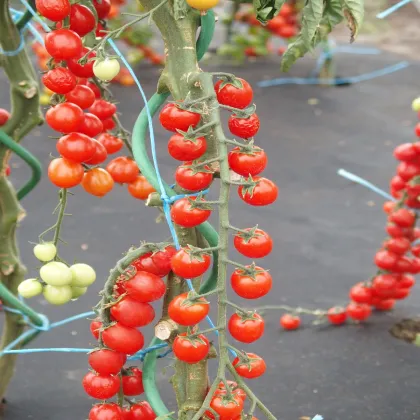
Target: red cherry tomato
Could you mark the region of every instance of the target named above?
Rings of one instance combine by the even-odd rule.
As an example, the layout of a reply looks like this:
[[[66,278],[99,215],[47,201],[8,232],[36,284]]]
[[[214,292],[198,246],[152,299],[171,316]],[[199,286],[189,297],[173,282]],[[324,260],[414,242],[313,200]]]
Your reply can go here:
[[[234,114],[231,115],[228,121],[228,126],[231,133],[236,136],[245,139],[251,138],[255,136],[259,130],[260,126],[260,122],[258,117],[255,113],[247,118],[243,118],[239,117]]]
[[[410,240],[404,237],[399,237],[397,238],[391,238],[384,242],[384,248],[396,254],[401,255],[405,254],[410,248],[411,244]]]
[[[11,115],[10,114],[8,111],[2,108],[0,108],[0,127],[6,124],[6,123],[9,119]]]
[[[351,300],[357,303],[365,303],[369,304],[371,302],[373,295],[371,288],[366,285],[362,282],[355,284],[350,290],[349,295],[349,296]]]
[[[117,109],[116,105],[110,102],[103,99],[97,99],[94,103],[90,108],[89,110],[92,114],[96,115],[99,119],[104,120],[110,118],[115,114]]]
[[[387,250],[382,249],[377,252],[374,259],[375,264],[381,269],[386,270],[393,270],[395,267],[399,258],[400,257],[396,254]]]
[[[375,297],[385,298],[392,298],[393,296],[394,290],[397,285],[397,276],[390,274],[381,274],[374,277],[372,284],[372,289]]]
[[[82,185],[86,192],[90,194],[98,197],[102,197],[111,191],[114,185],[114,182],[110,174],[105,170],[101,168],[93,168],[85,173],[82,181]]]
[[[220,104],[229,106],[235,108],[243,109],[249,106],[252,102],[253,97],[253,93],[252,89],[250,85],[246,80],[240,78],[236,78],[233,80],[220,80],[215,84],[215,88],[217,99]]]
[[[397,172],[400,178],[401,178],[405,181],[409,181],[414,177],[420,175],[420,165],[415,163],[409,162],[401,162],[397,167]]]
[[[189,300],[189,293],[182,293],[174,298],[170,303],[168,307],[168,314],[171,319],[180,325],[187,326],[192,326],[200,322],[208,315],[210,307],[209,303],[204,298],[200,298],[196,300]]]
[[[102,334],[102,338],[104,343],[108,348],[120,353],[129,354],[133,354],[139,351],[143,347],[144,343],[144,338],[141,332],[135,328],[127,327],[119,323],[117,323],[109,327],[104,330]]]
[[[102,120],[103,126],[103,132],[112,130],[116,127],[116,123],[113,120],[112,118],[108,118],[104,120]]]
[[[231,392],[234,396],[238,396],[244,401],[246,400],[247,396],[246,392],[243,389],[239,388],[237,382],[229,380],[226,380],[227,385]],[[218,387],[214,393],[215,397],[217,395],[227,395],[227,390],[224,382],[222,381],[221,381],[218,386]]]
[[[209,218],[211,214],[211,210],[194,207],[193,206],[196,201],[196,197],[186,197],[176,201],[173,205],[171,209],[171,217],[174,222],[175,223],[183,227],[190,228],[198,225],[204,222]],[[202,198],[201,202],[206,203]]]
[[[347,318],[347,314],[345,309],[340,307],[334,307],[329,309],[327,313],[327,317],[330,323],[334,325],[341,325],[345,323]]]
[[[216,412],[219,420],[231,420],[235,418],[242,413],[244,402],[237,394],[232,396],[233,400],[229,399],[222,395],[214,395],[210,403],[210,408]],[[210,416],[210,418],[214,418],[214,415],[210,412],[206,412],[206,416]]]
[[[193,364],[197,363],[202,360],[207,356],[210,347],[209,342],[205,335],[200,334],[196,337],[191,337],[187,336],[187,333],[180,333],[175,339],[173,343],[172,349],[176,358],[184,362],[189,364]]]
[[[41,15],[46,18],[52,21],[57,22],[62,20],[68,16],[70,12],[70,4],[69,0],[36,0],[35,2],[36,8]]]
[[[255,229],[255,230],[251,237],[249,234],[244,234],[240,232],[237,233],[234,239],[234,245],[237,250],[243,255],[250,258],[262,258],[270,254],[273,247],[273,242],[270,236],[266,232],[261,229]],[[246,228],[245,232],[253,231],[253,228]]]
[[[112,397],[118,393],[120,385],[120,380],[118,376],[96,374],[92,372],[88,372],[84,377],[82,383],[86,393],[93,398],[104,400]]]
[[[118,152],[122,148],[124,144],[123,140],[119,138],[108,133],[102,133],[97,139],[105,148],[106,149],[108,154],[113,154]]]
[[[118,353],[112,350],[103,348],[95,350],[89,354],[88,359],[89,364],[93,370],[102,375],[115,375],[119,373],[124,365],[126,361],[126,354]]]
[[[147,181],[146,177],[142,175],[138,175],[135,181],[129,184],[128,187],[128,191],[134,198],[142,200],[146,200],[150,194],[156,191],[151,184]]]
[[[159,119],[163,127],[169,131],[175,132],[178,130],[187,131],[189,127],[195,128],[201,119],[200,114],[181,109],[176,104],[172,103],[167,103],[164,107],[160,112]]]
[[[124,374],[122,377],[123,392],[125,396],[134,396],[141,395],[144,391],[142,379],[142,372],[139,368],[132,367],[126,372],[129,374]]]
[[[78,77],[85,78],[90,78],[94,76],[93,70],[94,60],[90,60],[97,56],[95,51],[88,52],[91,51],[87,48],[83,47],[82,51],[76,56],[72,58],[67,60],[67,64],[70,71]],[[83,64],[78,63],[79,59],[83,57],[86,53],[89,53],[87,57],[87,63]]]
[[[189,191],[197,192],[206,189],[211,183],[213,179],[213,175],[210,169],[207,165],[195,170],[191,168],[192,162],[185,162],[184,165],[178,167],[175,173],[175,179],[179,186]],[[202,170],[203,172],[198,171]]]
[[[95,99],[95,94],[88,86],[79,84],[73,88],[74,89],[70,91],[65,95],[67,103],[68,101],[77,105],[83,109],[89,108],[93,103]]]
[[[97,12],[99,20],[100,19],[105,19],[108,15],[110,11],[111,7],[111,2],[108,0],[93,0],[93,4]]]
[[[110,174],[115,182],[120,183],[130,183],[134,182],[137,178],[139,171],[138,167],[136,163],[133,159],[126,157],[122,156],[114,159],[108,163],[106,169]]]
[[[105,147],[100,143],[97,140],[93,139],[93,140],[95,147],[95,152],[92,158],[88,161],[86,163],[90,165],[96,165],[101,163],[105,161],[107,157],[107,153]]]
[[[245,353],[249,359],[248,361],[242,361],[237,357],[233,360],[232,364],[239,375],[245,378],[252,379],[261,376],[265,373],[266,369],[266,364],[264,360],[256,354],[252,353]]]
[[[57,29],[48,33],[45,37],[45,47],[48,52],[56,61],[73,59],[76,57],[81,57],[83,46],[82,41],[79,35],[75,32],[69,29]]]
[[[395,300],[393,299],[380,299],[376,298],[372,301],[372,305],[376,308],[375,309],[382,311],[387,311],[392,310],[395,305]]]
[[[247,299],[256,299],[266,295],[272,289],[272,278],[268,271],[267,271],[257,266],[255,268],[255,273],[248,274],[246,271],[238,268],[234,272],[231,277],[231,285],[234,291],[241,297]]]
[[[77,33],[78,35],[82,37],[95,29],[96,25],[96,20],[94,15],[91,10],[87,7],[81,4],[74,4],[71,6],[70,17],[70,29]]]
[[[392,201],[386,201],[383,206],[383,209],[386,214],[389,214],[395,209],[396,203]]]
[[[394,290],[393,299],[400,300],[402,300],[406,298],[410,295],[411,291],[411,288],[402,288],[398,287]]]
[[[363,321],[367,319],[371,314],[371,308],[369,305],[361,303],[351,302],[350,302],[346,309],[347,315],[351,318],[357,321]]]
[[[162,250],[158,250],[154,252],[150,252],[143,255],[131,263],[135,267],[137,271],[145,271],[156,275],[160,277],[164,277],[170,273],[171,269],[170,261],[172,257],[176,252],[175,248],[171,246],[168,246]]]
[[[84,117],[83,110],[78,106],[74,104],[70,103],[61,103],[57,105],[48,109],[46,113],[46,120],[49,126],[54,130],[63,133],[68,133],[78,131],[78,128],[82,125]]]
[[[96,116],[90,113],[85,113],[84,115],[84,119],[77,131],[84,134],[88,135],[90,137],[94,137],[101,133],[103,130],[103,125],[100,119]]]
[[[278,188],[275,183],[268,179],[262,177],[253,177],[253,181],[257,183],[253,188],[247,189],[242,186],[239,186],[238,191],[239,196],[242,200],[248,204],[255,206],[263,206],[272,204],[277,198],[278,194]]]
[[[81,183],[83,178],[84,172],[83,166],[79,163],[70,161],[63,158],[58,158],[51,161],[48,168],[48,176],[51,182],[55,185],[60,188],[71,188],[76,186]]]
[[[415,280],[413,276],[407,274],[403,274],[403,275],[398,276],[397,283],[397,287],[400,288],[409,288],[413,287],[416,281]]]
[[[286,330],[295,330],[299,328],[301,324],[301,320],[299,316],[294,315],[290,314],[285,314],[280,317],[280,325]]]
[[[173,272],[180,277],[189,279],[201,276],[209,268],[211,263],[211,259],[209,255],[203,253],[199,255],[191,255],[186,248],[182,248],[174,254],[171,260],[171,267]]]
[[[112,318],[119,322],[123,325],[129,327],[142,327],[148,325],[154,320],[155,314],[153,307],[147,303],[138,301],[129,296],[125,296],[111,307],[110,311]]]
[[[136,300],[140,302],[151,302],[160,299],[164,294],[166,290],[166,286],[162,279],[158,276],[154,274],[143,271],[138,271],[133,278],[125,282],[124,286],[129,296]]]
[[[285,24],[278,29],[276,33],[281,37],[287,39],[295,37],[297,35],[298,31],[295,25]]]
[[[89,420],[122,420],[123,412],[120,406],[114,403],[105,403],[103,404],[98,404],[93,406],[89,413]]]
[[[195,139],[189,139],[178,133],[172,135],[168,143],[168,152],[174,159],[182,161],[191,161],[200,158],[206,151],[207,145],[205,137],[198,137]]]
[[[76,86],[76,78],[67,68],[61,67],[57,67],[50,70],[42,76],[42,82],[47,88],[56,93],[61,94],[66,94],[73,90]]]
[[[230,318],[228,324],[228,329],[233,338],[243,343],[251,343],[257,340],[263,336],[265,324],[263,318],[259,314],[255,313],[244,315],[238,313],[234,313]]]
[[[257,147],[253,146],[249,150],[245,148],[236,147],[229,153],[228,158],[229,165],[232,170],[237,173],[245,177],[258,175],[260,173],[264,170],[267,164],[267,157],[264,151]]]
[[[100,320],[98,319],[94,319],[90,324],[90,330],[95,339],[99,340],[99,329],[102,328],[102,324]]]
[[[389,217],[389,221],[394,223],[401,227],[405,228],[413,226],[416,220],[416,217],[414,212],[404,208],[399,208],[391,213]]]
[[[94,156],[96,149],[94,141],[89,137],[83,134],[77,132],[73,132],[60,138],[56,144],[57,151],[65,158],[71,161],[80,163],[88,161]]]
[[[91,82],[87,82],[86,86],[87,86],[94,92],[95,96],[96,100],[97,99],[101,98],[101,92],[99,88],[95,83]]]
[[[413,143],[405,143],[400,145],[399,145],[395,148],[393,152],[394,156],[397,160],[404,161],[411,161],[417,159],[419,156],[417,148],[415,147]]]
[[[156,416],[153,411],[149,403],[145,401],[141,402],[139,402],[132,405],[127,411],[130,415],[124,420],[155,420]]]

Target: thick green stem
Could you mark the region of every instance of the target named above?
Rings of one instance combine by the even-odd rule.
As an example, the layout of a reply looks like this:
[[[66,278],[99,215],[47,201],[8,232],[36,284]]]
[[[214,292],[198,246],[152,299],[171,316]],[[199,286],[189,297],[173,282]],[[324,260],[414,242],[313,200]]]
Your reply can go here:
[[[35,72],[25,50],[13,56],[7,55],[0,56],[0,63],[9,79],[11,92],[11,119],[2,127],[3,131],[17,142],[21,140],[29,131],[42,122],[42,116],[39,109],[39,101],[38,86]],[[25,269],[19,260],[19,254],[16,243],[15,232],[17,224],[24,216],[24,212],[18,203],[15,191],[4,175],[5,168],[10,155],[10,149],[0,145],[0,281],[13,295],[17,297],[17,288],[24,277]],[[20,45],[21,37],[9,13],[9,2],[5,0],[0,0],[0,47],[6,51],[15,51]],[[24,329],[22,316],[6,312],[0,347],[1,349],[20,336]],[[4,355],[0,360],[0,400],[4,395],[14,372],[17,355]]]

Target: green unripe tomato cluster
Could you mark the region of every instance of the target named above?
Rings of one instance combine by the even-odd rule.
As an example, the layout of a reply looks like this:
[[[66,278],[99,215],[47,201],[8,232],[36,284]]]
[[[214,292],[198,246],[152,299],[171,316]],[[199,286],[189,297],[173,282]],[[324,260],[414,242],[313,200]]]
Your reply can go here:
[[[57,256],[57,250],[54,244],[50,243],[43,243],[35,245],[34,250],[35,256],[41,261],[46,263],[41,268],[39,274],[40,280],[34,278],[25,280],[19,285],[18,290],[19,294],[25,298],[31,298],[39,295],[43,293],[45,299],[50,303],[54,305],[62,305],[70,301],[78,298],[86,293],[87,289],[96,279],[96,274],[94,269],[87,264],[81,263],[76,263],[69,267],[65,263],[58,261],[51,261]]]

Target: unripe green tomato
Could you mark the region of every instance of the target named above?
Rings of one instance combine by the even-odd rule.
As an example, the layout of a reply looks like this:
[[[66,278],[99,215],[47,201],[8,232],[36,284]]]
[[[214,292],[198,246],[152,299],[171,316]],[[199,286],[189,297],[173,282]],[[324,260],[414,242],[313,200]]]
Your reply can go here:
[[[68,303],[72,298],[72,288],[67,285],[59,287],[49,285],[45,285],[43,292],[44,297],[50,304],[57,305],[62,305]]]
[[[37,279],[32,278],[30,279],[25,280],[19,284],[18,289],[18,293],[24,298],[31,298],[36,296],[42,293],[43,288],[42,285]]]
[[[40,276],[43,281],[49,285],[58,287],[68,285],[72,282],[72,273],[69,267],[65,264],[61,262],[50,262],[41,267],[40,272]]]
[[[42,262],[46,262],[50,261],[56,256],[57,252],[56,246],[52,243],[41,243],[43,244],[38,244],[34,247],[33,251],[36,258]]]
[[[91,285],[96,279],[96,275],[95,271],[92,267],[87,264],[82,263],[78,263],[71,266],[70,270],[72,274],[72,280],[71,285],[75,287],[86,287]]]
[[[76,299],[83,295],[87,292],[87,287],[73,287],[73,286],[71,287],[72,291],[72,299]]]
[[[93,67],[93,72],[96,77],[103,81],[109,81],[113,79],[113,78],[117,76],[120,70],[120,65],[118,59],[110,59],[106,58],[105,60],[95,60]]]
[[[412,103],[412,107],[413,111],[418,112],[420,111],[420,97],[415,99],[414,99]]]

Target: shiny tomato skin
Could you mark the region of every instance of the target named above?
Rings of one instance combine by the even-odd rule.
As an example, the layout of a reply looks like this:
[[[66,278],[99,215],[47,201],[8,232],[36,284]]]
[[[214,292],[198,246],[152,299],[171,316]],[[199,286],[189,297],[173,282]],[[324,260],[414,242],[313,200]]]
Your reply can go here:
[[[93,0],[93,4],[98,15],[99,20],[100,19],[105,19],[108,15],[110,11],[111,7],[111,2],[108,0]]]
[[[410,288],[414,286],[416,282],[414,277],[411,275],[407,274],[403,274],[403,275],[398,276],[397,285],[398,288]]]
[[[334,325],[341,325],[345,323],[347,318],[347,314],[345,308],[333,307],[328,310],[327,314],[327,318],[330,323]]]
[[[166,286],[162,279],[158,276],[154,274],[143,271],[138,271],[131,279],[125,282],[125,288],[129,296],[136,300],[140,302],[150,302],[158,300],[163,296],[166,290]]]
[[[123,184],[124,183],[130,183],[134,182],[137,178],[139,171],[138,167],[135,161],[129,157],[121,156],[114,159],[110,161],[106,167],[106,169],[110,174],[115,182]]]
[[[171,267],[173,272],[180,277],[188,279],[198,277],[205,273],[210,266],[211,262],[210,256],[204,253],[199,256],[201,257],[196,256],[192,257],[185,249],[181,248],[171,259]]]
[[[301,320],[299,316],[286,313],[280,317],[280,321],[279,321],[282,328],[289,331],[298,329],[299,328],[301,324]]]
[[[0,108],[0,127],[6,124],[6,122],[10,119],[11,115],[8,111],[2,108]]]
[[[114,122],[112,118],[109,118],[102,120],[103,126],[103,132],[106,132],[112,130],[116,127],[116,123]]]
[[[228,155],[228,160],[230,168],[235,172],[245,177],[258,175],[266,168],[267,162],[267,158],[266,154],[262,149],[254,147],[252,153],[248,153],[244,151],[239,147],[235,147]]]
[[[102,338],[104,343],[108,348],[120,353],[129,354],[134,354],[139,351],[143,347],[144,343],[144,338],[142,333],[135,328],[127,327],[119,323],[117,323],[109,327],[104,330],[102,334]]]
[[[411,291],[411,288],[407,288],[397,287],[394,291],[392,298],[398,300],[402,300],[406,298],[410,295]]]
[[[357,303],[363,303],[370,304],[371,301],[373,297],[373,293],[371,288],[363,283],[364,282],[360,282],[356,284],[350,289],[349,296],[351,300]]]
[[[386,201],[383,206],[383,209],[386,214],[389,214],[395,209],[396,203],[392,201]]]
[[[399,255],[403,255],[410,249],[411,245],[411,241],[408,239],[404,237],[400,237],[396,238],[391,238],[384,242],[384,248],[394,253]]]
[[[122,353],[118,353],[112,350],[101,348],[89,353],[88,362],[92,369],[98,373],[102,375],[115,375],[119,373],[124,365],[126,361],[126,355]]]
[[[138,402],[132,405],[129,411],[130,411],[130,416],[125,419],[126,420],[155,420],[156,416],[152,409],[150,405],[147,401],[141,401],[143,402]]]
[[[68,16],[71,10],[71,6],[69,0],[53,0],[55,1],[47,0],[36,0],[35,2],[36,8],[41,15],[46,18],[52,21],[57,22],[62,20]]]
[[[162,109],[159,115],[159,119],[162,125],[166,130],[174,132],[178,130],[184,131],[186,132],[190,126],[195,129],[200,120],[200,114],[181,109],[176,104],[172,103],[167,103]]]
[[[237,357],[233,360],[232,364],[239,375],[245,378],[250,379],[256,378],[263,375],[266,370],[266,364],[264,360],[256,354],[252,353],[246,353],[250,360],[249,364],[240,364],[239,358]]]
[[[237,382],[230,380],[226,380],[227,384],[233,395],[238,396],[244,401],[246,400],[247,396],[246,392],[243,389],[239,388]],[[227,395],[227,391],[225,385],[223,381],[221,381],[218,386],[218,387],[214,393],[214,395]]]
[[[94,137],[101,133],[103,130],[103,126],[102,122],[99,118],[94,115],[90,113],[85,113],[84,115],[84,119],[80,126],[79,126],[77,131],[90,137]]]
[[[128,191],[130,195],[137,199],[144,200],[146,200],[151,193],[156,192],[156,191],[151,184],[147,181],[146,177],[142,175],[138,175],[135,181],[129,184],[128,185]]]
[[[378,299],[376,298],[372,301],[372,305],[376,308],[375,309],[382,311],[389,311],[393,309],[396,303],[394,299]]]
[[[393,154],[396,159],[402,161],[411,161],[416,159],[419,157],[419,153],[417,149],[414,145],[413,143],[406,143],[398,145],[395,149],[394,148]]]
[[[95,83],[91,82],[87,82],[86,86],[87,86],[94,92],[96,100],[101,98],[101,91],[97,85]]]
[[[101,120],[105,120],[112,117],[116,112],[117,108],[116,105],[110,102],[103,99],[97,99],[89,109],[90,112],[95,115]]]
[[[270,236],[266,232],[261,229],[255,229],[255,234],[248,240],[241,235],[241,231],[237,233],[234,238],[234,245],[237,251],[243,255],[250,258],[262,258],[270,254],[272,250],[273,246],[273,242]],[[250,228],[245,229],[245,231],[249,231],[252,229]]]
[[[74,187],[78,185],[82,182],[84,171],[83,166],[79,163],[74,162],[67,160],[63,158],[56,158],[49,163],[48,170],[48,176],[51,182],[55,185],[60,188],[70,188]]]
[[[207,172],[211,169],[207,166],[203,168],[206,172],[195,172],[190,166],[193,162],[185,162],[184,165],[179,166],[176,170],[175,175],[175,179],[179,186],[189,191],[197,192],[206,189],[211,183],[213,179],[213,176],[212,172]]]
[[[393,270],[396,266],[399,256],[396,254],[387,250],[382,249],[376,252],[374,259],[375,264],[381,269],[386,270]]]
[[[114,403],[104,403],[102,404],[98,404],[92,407],[89,413],[89,420],[122,420],[123,412],[120,406]]]
[[[75,32],[69,29],[56,29],[46,34],[45,39],[45,47],[49,54],[57,61],[73,59],[75,57],[80,57],[82,52],[83,45],[80,36]]]
[[[70,29],[77,33],[81,38],[96,28],[96,20],[94,15],[91,10],[87,7],[81,4],[72,4],[70,12]]]
[[[154,320],[155,312],[152,306],[147,303],[138,301],[129,296],[125,296],[111,307],[110,312],[113,319],[128,327],[142,327],[148,325]]]
[[[252,103],[253,95],[252,87],[250,85],[247,81],[241,78],[236,78],[235,83],[239,82],[240,88],[231,83],[225,82],[224,80],[220,80],[215,84],[215,88],[217,99],[220,104],[226,105],[234,108],[243,109],[247,107]]]
[[[86,163],[90,165],[96,165],[102,163],[106,160],[108,155],[104,146],[95,139],[93,139],[93,140],[95,147],[95,152],[92,158],[88,161]]]
[[[199,334],[197,338],[191,339],[193,342],[189,341],[191,340],[187,338],[186,339],[187,333],[180,333],[175,339],[172,347],[174,354],[176,358],[184,362],[189,364],[193,364],[197,363],[202,360],[207,356],[210,347],[209,342],[205,335]]]
[[[174,298],[170,303],[168,307],[168,314],[171,319],[180,325],[187,326],[191,326],[197,324],[203,320],[208,314],[210,309],[210,304],[203,298],[198,299],[193,302],[187,303],[188,294],[187,292],[179,295]]]
[[[84,118],[84,114],[82,109],[78,106],[74,104],[70,103],[61,103],[57,105],[48,109],[46,113],[46,120],[49,126],[54,130],[63,133],[68,133],[78,131],[78,128],[82,125]]]
[[[42,76],[42,83],[49,89],[54,92],[58,94],[67,94],[75,88],[77,83],[76,78],[67,68],[63,67],[57,67],[50,70]]]
[[[238,191],[239,197],[245,202],[250,205],[257,206],[262,206],[269,205],[276,201],[278,194],[278,187],[272,181],[262,177],[257,176],[252,179],[257,182],[257,184],[251,193],[245,190],[244,190],[243,186],[239,186]]]
[[[65,95],[67,102],[73,103],[79,106],[80,108],[85,109],[89,108],[93,103],[95,99],[95,95],[93,91],[88,86],[79,84],[70,91]]]
[[[379,297],[384,299],[393,297],[394,291],[397,285],[397,281],[398,277],[396,275],[388,274],[379,274],[373,279],[372,284],[372,290],[375,297]]]
[[[120,385],[120,380],[118,376],[108,375],[102,375],[89,372],[84,376],[82,383],[86,393],[93,398],[104,400],[112,397],[118,393]]]
[[[91,321],[90,326],[90,330],[95,339],[99,340],[99,330],[102,326],[102,324],[100,320],[98,319],[94,319],[96,320]]]
[[[202,209],[198,208],[192,208],[191,201],[196,201],[195,197],[187,197],[179,199],[175,202],[171,208],[171,217],[173,222],[183,227],[190,228],[197,226],[205,221],[209,218],[211,214],[211,210]]]
[[[144,391],[142,380],[142,371],[137,368],[133,367],[128,370],[128,375],[123,375],[122,380],[123,392],[125,396],[134,396],[141,395]]]
[[[259,271],[255,274],[255,279],[248,275],[241,269],[236,269],[233,273],[231,277],[231,285],[236,294],[243,298],[248,299],[257,299],[267,294],[271,290],[272,286],[272,278],[268,271],[264,270],[257,266],[255,269]]]
[[[420,175],[420,165],[416,163],[410,162],[400,162],[397,167],[397,173],[401,179],[402,178],[405,182],[409,181],[416,176]]]
[[[72,58],[67,60],[67,64],[70,71],[78,77],[85,78],[90,78],[94,76],[93,67],[94,61],[88,61],[97,56],[95,51],[88,52],[90,51],[87,47],[83,47],[81,53],[76,56]],[[88,60],[85,64],[81,64],[77,61],[87,53],[89,53],[87,57]]]
[[[257,340],[263,336],[265,324],[263,318],[259,314],[255,313],[251,319],[247,318],[245,319],[238,314],[234,313],[230,318],[228,322],[228,329],[233,338],[243,343],[251,343]]]
[[[121,150],[124,144],[123,140],[119,138],[108,133],[102,133],[97,139],[105,148],[106,149],[108,154],[112,154],[116,153]]]
[[[238,117],[234,114],[231,115],[228,121],[228,126],[231,133],[236,136],[244,139],[248,139],[254,137],[258,133],[260,126],[260,121],[257,114],[253,113],[249,118],[242,118]]]
[[[389,217],[389,221],[394,223],[403,228],[405,228],[412,227],[416,221],[416,217],[414,212],[409,210],[405,208],[401,208],[392,212]]]
[[[206,151],[207,147],[207,143],[205,137],[198,137],[192,141],[177,132],[176,134],[172,135],[168,143],[168,151],[171,157],[177,160],[184,161],[191,161],[200,158]]]
[[[347,316],[357,321],[363,321],[367,319],[371,314],[371,308],[369,305],[362,303],[350,302],[346,308]]]
[[[218,414],[218,420],[231,420],[241,414],[244,405],[244,401],[237,395],[233,396],[233,400],[229,400],[225,397],[221,395],[214,395],[210,403],[210,407]],[[211,416],[213,416],[210,411]]]
[[[82,181],[82,185],[86,192],[90,194],[98,197],[102,197],[109,193],[112,189],[114,185],[114,182],[111,176],[107,171],[102,168],[93,168],[85,173]]]
[[[74,132],[61,137],[57,142],[56,147],[58,152],[66,159],[71,161],[80,163],[88,161],[92,158],[95,153],[96,148],[93,139],[83,134],[76,132]]]
[[[170,261],[172,257],[176,252],[176,249],[172,246],[166,246],[163,250],[159,250],[155,252],[150,252],[143,255],[130,264],[135,267],[137,271],[145,271],[156,275],[160,277],[164,277],[170,273],[171,269]]]

